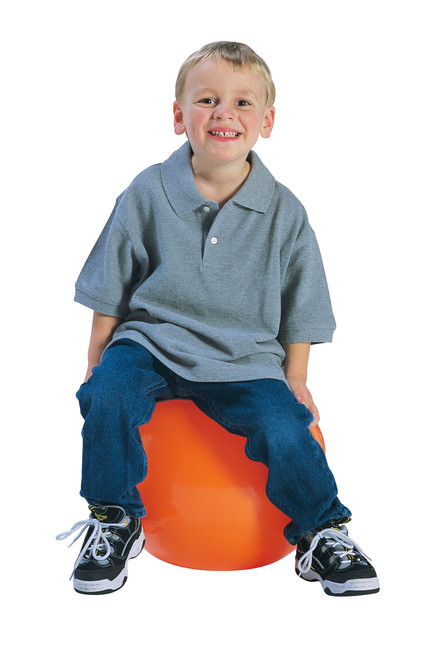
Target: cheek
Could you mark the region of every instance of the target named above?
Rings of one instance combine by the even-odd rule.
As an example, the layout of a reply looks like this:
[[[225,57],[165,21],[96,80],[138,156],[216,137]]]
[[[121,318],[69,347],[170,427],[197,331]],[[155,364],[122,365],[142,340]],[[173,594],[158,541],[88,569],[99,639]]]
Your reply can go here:
[[[258,135],[261,129],[261,122],[258,115],[248,115],[243,122],[244,122],[245,129],[247,129],[253,134],[254,134]]]
[[[192,108],[190,112],[189,113],[189,122],[192,124],[197,125],[199,126],[203,124],[208,120],[208,116],[206,112],[205,112],[200,108]]]

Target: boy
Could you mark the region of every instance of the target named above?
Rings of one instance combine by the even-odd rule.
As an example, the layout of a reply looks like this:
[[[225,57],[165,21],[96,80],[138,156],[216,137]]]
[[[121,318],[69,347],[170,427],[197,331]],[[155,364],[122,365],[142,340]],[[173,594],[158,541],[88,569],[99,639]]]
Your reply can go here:
[[[331,341],[335,325],[319,249],[302,206],[290,191],[275,181],[252,149],[259,135],[268,139],[273,127],[275,90],[268,66],[247,45],[216,41],[188,57],[178,75],[174,108],[174,132],[187,135],[188,141],[165,162],[144,170],[118,199],[109,220],[83,268],[76,285],[75,299],[94,310],[86,377],[77,394],[83,418],[83,461],[81,495],[88,500],[92,516],[58,537],[62,539],[75,530],[89,528],[73,572],[75,590],[89,595],[116,591],[127,581],[127,562],[140,553],[145,543],[140,518],[146,514],[136,487],[147,474],[147,462],[137,427],[150,420],[157,401],[178,397],[187,398],[228,430],[247,437],[246,454],[268,466],[267,494],[272,502],[292,519],[283,534],[293,544],[297,544],[296,571],[304,580],[318,580],[329,595],[352,595],[378,592],[379,585],[374,568],[346,532],[351,512],[338,500],[335,482],[322,451],[308,430],[320,417],[306,384],[310,343]]]

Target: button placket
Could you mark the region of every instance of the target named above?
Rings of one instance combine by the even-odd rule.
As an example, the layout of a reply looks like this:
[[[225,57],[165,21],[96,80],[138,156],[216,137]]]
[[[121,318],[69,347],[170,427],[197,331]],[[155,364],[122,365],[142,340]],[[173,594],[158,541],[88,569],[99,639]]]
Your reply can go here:
[[[206,267],[213,264],[213,262],[219,260],[219,250],[218,246],[220,239],[216,233],[218,226],[215,222],[216,218],[218,222],[220,222],[219,218],[220,210],[203,204],[202,210],[207,216],[208,227],[206,227],[208,233],[204,241],[203,260],[202,264]]]
[[[218,245],[219,239],[215,236],[211,236],[209,235],[206,240],[204,248],[203,261],[203,265],[207,267],[213,264],[213,262],[219,260],[220,256],[219,255],[219,250]]]

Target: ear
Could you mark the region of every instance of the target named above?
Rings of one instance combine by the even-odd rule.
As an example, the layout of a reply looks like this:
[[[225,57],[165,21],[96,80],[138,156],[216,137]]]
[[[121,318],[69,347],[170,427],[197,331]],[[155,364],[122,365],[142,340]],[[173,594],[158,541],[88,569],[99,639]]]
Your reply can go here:
[[[183,134],[186,130],[184,123],[184,119],[183,114],[180,103],[178,101],[174,101],[173,105],[174,121],[174,130],[177,135]]]
[[[275,107],[271,106],[266,109],[263,119],[260,134],[263,138],[269,138],[271,134],[273,128],[275,117]]]

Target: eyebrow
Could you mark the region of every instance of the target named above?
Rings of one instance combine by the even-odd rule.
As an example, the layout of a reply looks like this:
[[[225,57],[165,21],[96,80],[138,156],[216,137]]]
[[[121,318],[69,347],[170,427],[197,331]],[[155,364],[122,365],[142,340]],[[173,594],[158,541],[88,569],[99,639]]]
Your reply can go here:
[[[255,93],[252,89],[245,88],[243,89],[237,89],[234,91],[234,95],[239,96],[246,96],[248,95],[258,99],[257,95]],[[195,94],[205,94],[209,93],[211,94],[215,94],[215,92],[212,87],[204,86],[206,87],[200,87],[196,89]]]

